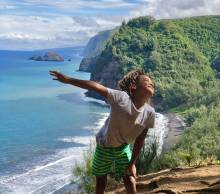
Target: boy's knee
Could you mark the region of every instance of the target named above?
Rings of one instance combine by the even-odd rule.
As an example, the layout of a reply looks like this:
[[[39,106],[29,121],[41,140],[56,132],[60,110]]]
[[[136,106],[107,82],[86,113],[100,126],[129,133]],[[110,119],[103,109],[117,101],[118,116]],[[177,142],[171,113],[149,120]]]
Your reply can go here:
[[[132,176],[126,175],[124,178],[124,183],[127,193],[128,194],[137,194],[136,187],[136,179]]]
[[[133,176],[129,176],[129,178],[131,182],[131,183],[136,184],[136,180]]]
[[[124,181],[124,182],[134,185],[136,184],[136,179],[132,176],[127,175],[123,177]]]

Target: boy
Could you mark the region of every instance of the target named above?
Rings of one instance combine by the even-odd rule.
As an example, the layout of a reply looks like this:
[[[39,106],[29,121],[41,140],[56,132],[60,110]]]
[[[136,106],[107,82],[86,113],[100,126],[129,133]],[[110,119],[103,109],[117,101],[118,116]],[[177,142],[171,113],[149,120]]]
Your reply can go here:
[[[144,141],[149,128],[154,128],[155,114],[154,108],[147,103],[152,95],[154,94],[154,89],[152,81],[149,76],[146,75],[143,70],[133,70],[123,77],[118,83],[121,90],[117,90],[106,87],[96,82],[88,80],[81,80],[68,77],[56,71],[50,71],[51,75],[55,76],[54,80],[56,80],[86,89],[95,91],[105,98],[105,100],[111,107],[111,112],[104,125],[96,136],[96,143],[97,143],[92,163],[92,172],[96,177],[96,194],[103,194],[107,183],[107,174],[111,173],[113,167],[116,178],[123,178],[124,184],[128,194],[132,194],[136,193],[136,170],[135,163],[139,153],[144,144]],[[132,153],[128,145],[134,142]]]

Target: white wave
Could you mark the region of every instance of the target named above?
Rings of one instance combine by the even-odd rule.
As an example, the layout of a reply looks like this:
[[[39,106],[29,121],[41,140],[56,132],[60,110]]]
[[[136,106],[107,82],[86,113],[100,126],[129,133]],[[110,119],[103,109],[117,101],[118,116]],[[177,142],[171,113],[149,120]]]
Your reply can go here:
[[[90,130],[94,132],[96,132],[101,129],[101,128],[104,124],[109,115],[109,113],[99,113],[100,117],[101,116],[96,122],[95,121],[93,125],[85,126],[82,128]]]
[[[84,101],[92,102],[96,102],[102,105],[107,105],[107,103],[105,101],[90,97],[88,97],[83,93],[85,92],[81,92],[80,95]]]
[[[49,193],[55,191],[59,189],[70,181],[71,174],[71,170],[75,162],[83,161],[83,152],[88,149],[90,143],[95,141],[95,136],[84,136],[86,137],[78,136],[65,136],[57,139],[58,141],[80,143],[88,146],[74,147],[58,151],[56,154],[47,159],[48,162],[44,164],[38,165],[24,173],[15,175],[5,176],[0,177],[0,188],[3,184],[5,193],[35,193],[33,194],[42,193]],[[93,126],[90,126],[92,130],[100,128],[104,123],[106,118],[108,117],[109,113],[94,113],[100,115],[99,119],[95,122]]]
[[[77,143],[86,145],[90,145],[89,144],[91,141],[92,140],[94,139],[94,136],[88,136],[84,137],[80,136],[72,136],[74,137],[70,136],[65,136],[67,137],[58,138],[58,142],[59,141],[70,143]]]
[[[35,193],[33,194],[42,193],[48,193],[52,191],[55,191],[61,187],[65,184],[69,182],[71,177],[73,178],[71,172],[73,166],[75,162],[79,162],[83,160],[83,152],[89,148],[87,147],[74,147],[58,151],[55,155],[51,156],[49,163],[36,166],[32,169],[24,173],[10,176],[4,176],[0,177],[0,185],[4,185],[5,190],[0,192],[7,193],[19,194],[28,193]]]
[[[169,130],[167,126],[168,126],[168,121],[169,121],[167,117],[162,114],[158,113],[156,113],[155,126],[154,128],[150,128],[148,132],[148,137],[145,142],[148,144],[152,144],[152,143],[156,142],[158,147],[157,148],[157,155],[159,155],[161,154],[163,145],[164,139]]]

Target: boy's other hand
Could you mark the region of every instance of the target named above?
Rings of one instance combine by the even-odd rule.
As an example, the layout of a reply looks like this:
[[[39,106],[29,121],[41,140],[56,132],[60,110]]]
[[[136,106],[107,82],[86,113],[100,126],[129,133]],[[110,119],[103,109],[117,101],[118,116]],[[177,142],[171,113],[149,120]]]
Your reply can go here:
[[[128,174],[132,176],[136,179],[137,177],[136,173],[136,169],[135,164],[130,164],[126,170],[125,173],[125,175]]]
[[[51,73],[49,74],[55,77],[54,79],[53,77],[53,80],[57,80],[63,83],[68,83],[68,77],[57,71],[48,71]]]

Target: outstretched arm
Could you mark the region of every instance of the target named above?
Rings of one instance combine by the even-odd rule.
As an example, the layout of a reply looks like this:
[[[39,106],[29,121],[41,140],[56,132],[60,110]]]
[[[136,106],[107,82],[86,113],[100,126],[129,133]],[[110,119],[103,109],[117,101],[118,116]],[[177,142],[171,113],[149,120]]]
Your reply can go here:
[[[134,143],[132,154],[132,157],[129,165],[125,173],[130,172],[132,176],[134,176],[136,179],[136,169],[135,164],[141,149],[144,145],[146,135],[148,131],[148,128],[146,128],[136,139]]]
[[[94,81],[88,80],[82,80],[74,78],[69,77],[57,71],[49,71],[50,73],[50,75],[54,76],[53,80],[57,80],[63,83],[69,84],[85,89],[89,90],[93,90],[95,91],[105,98],[107,98],[107,88],[104,86]]]

